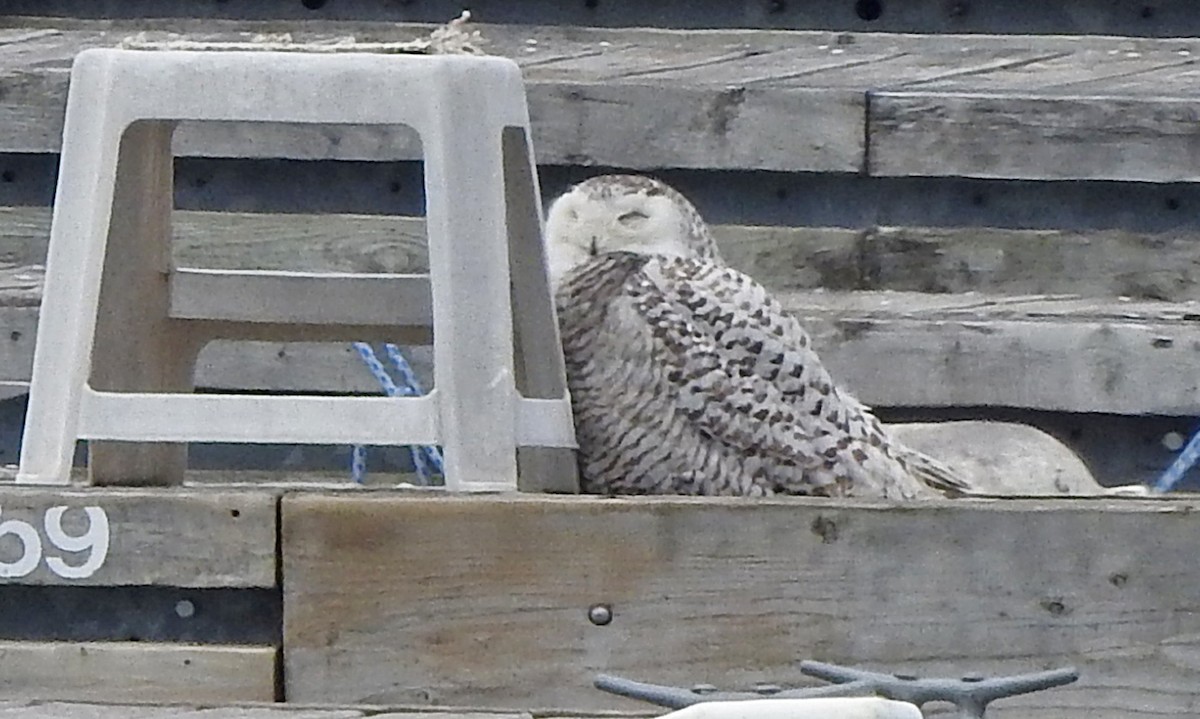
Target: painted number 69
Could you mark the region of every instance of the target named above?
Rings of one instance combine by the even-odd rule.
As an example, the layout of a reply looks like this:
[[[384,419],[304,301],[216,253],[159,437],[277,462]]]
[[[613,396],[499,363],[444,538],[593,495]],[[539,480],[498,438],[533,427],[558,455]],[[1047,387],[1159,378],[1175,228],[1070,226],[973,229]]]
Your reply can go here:
[[[110,535],[107,515],[102,508],[93,506],[83,507],[88,519],[88,528],[82,535],[72,535],[63,530],[62,522],[64,513],[68,510],[68,506],[55,506],[46,510],[43,521],[45,535],[51,545],[61,551],[72,554],[89,552],[85,560],[79,564],[68,563],[62,556],[44,556],[45,562],[50,571],[65,579],[82,579],[92,576],[103,564],[108,553]],[[31,524],[22,520],[9,519],[0,522],[0,542],[11,536],[17,539],[22,547],[20,556],[14,562],[0,561],[0,578],[22,578],[32,573],[43,559],[43,543],[37,529]]]

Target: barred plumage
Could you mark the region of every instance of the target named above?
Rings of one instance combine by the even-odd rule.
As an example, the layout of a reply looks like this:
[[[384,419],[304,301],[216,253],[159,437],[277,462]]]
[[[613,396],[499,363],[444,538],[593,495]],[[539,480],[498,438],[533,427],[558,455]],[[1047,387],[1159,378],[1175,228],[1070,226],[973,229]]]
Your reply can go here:
[[[836,387],[820,362],[805,331],[759,283],[724,264],[703,220],[684,196],[650,177],[618,176],[593,177],[570,190],[550,208],[546,236],[579,441],[581,473],[586,491],[602,493],[659,493],[762,496],[776,493],[911,498],[966,487],[939,463],[894,442],[869,409]]]

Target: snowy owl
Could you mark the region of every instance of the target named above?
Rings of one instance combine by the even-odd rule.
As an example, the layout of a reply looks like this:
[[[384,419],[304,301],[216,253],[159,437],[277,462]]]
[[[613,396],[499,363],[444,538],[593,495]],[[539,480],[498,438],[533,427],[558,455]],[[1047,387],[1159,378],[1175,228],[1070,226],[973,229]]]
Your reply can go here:
[[[703,219],[685,197],[660,181],[640,176],[606,175],[583,181],[555,200],[548,211],[545,239],[577,429],[583,490],[594,493],[770,496],[776,494],[912,498],[967,489],[944,465],[893,440],[869,409],[836,386],[820,362],[805,331],[758,282],[725,265]]]

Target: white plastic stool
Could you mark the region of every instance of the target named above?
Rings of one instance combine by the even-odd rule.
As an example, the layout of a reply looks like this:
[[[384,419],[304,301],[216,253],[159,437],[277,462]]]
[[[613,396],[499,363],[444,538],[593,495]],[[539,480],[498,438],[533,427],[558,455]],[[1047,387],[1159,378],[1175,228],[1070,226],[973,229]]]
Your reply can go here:
[[[574,447],[574,438],[556,326],[540,240],[541,216],[523,83],[517,64],[499,57],[228,51],[152,51],[99,49],[80,52],[72,68],[48,260],[18,481],[33,484],[66,484],[76,439],[90,439],[89,478],[97,484],[178,484],[184,476],[187,442],[442,444],[448,490],[508,490],[517,488],[517,447]],[[421,276],[177,270],[171,266],[169,244],[173,196],[171,136],[181,120],[410,126],[420,134],[424,151],[430,274]],[[212,339],[323,341],[427,339],[432,318],[435,389],[422,398],[223,395],[193,394],[193,371],[199,350]],[[522,488],[572,490],[575,464],[564,450],[522,451]]]

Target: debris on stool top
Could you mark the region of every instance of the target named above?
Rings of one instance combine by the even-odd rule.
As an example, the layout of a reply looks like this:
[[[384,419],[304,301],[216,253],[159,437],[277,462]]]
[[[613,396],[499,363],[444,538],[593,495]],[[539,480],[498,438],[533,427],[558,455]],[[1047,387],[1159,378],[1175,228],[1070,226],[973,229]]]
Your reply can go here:
[[[231,41],[205,39],[172,33],[151,33],[143,31],[123,39],[118,45],[120,49],[143,50],[204,51],[260,51],[328,53],[441,54],[463,54],[482,55],[487,53],[481,47],[485,43],[478,30],[467,30],[466,26],[472,17],[470,11],[464,10],[460,16],[434,30],[428,38],[394,42],[360,41],[353,35],[314,41],[295,41],[290,33],[271,33],[254,35],[245,40]]]

